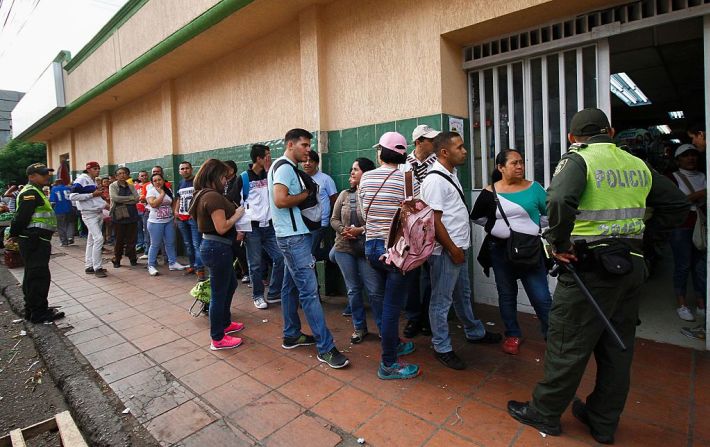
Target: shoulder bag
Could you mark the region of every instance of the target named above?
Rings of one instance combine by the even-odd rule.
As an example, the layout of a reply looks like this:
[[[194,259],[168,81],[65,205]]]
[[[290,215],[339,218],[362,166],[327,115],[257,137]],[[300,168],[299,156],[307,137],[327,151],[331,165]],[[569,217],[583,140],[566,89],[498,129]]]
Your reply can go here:
[[[530,235],[513,230],[503,209],[500,203],[494,184],[492,184],[492,190],[496,204],[510,232],[510,236],[507,240],[506,251],[506,258],[517,267],[529,268],[539,264],[542,253],[542,244],[540,235]]]

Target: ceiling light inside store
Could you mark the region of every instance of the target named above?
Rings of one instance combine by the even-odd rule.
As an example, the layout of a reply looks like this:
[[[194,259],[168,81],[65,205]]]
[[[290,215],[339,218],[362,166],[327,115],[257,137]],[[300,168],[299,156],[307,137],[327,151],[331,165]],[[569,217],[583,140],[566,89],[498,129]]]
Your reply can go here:
[[[626,104],[633,107],[638,106],[649,105],[652,103],[648,98],[625,72],[620,73],[612,74],[610,77],[610,90],[613,93]]]
[[[657,124],[656,129],[663,134],[671,134],[672,131],[668,125],[658,125]]]
[[[668,112],[668,114],[671,119],[683,119],[684,117],[684,112],[682,111],[672,111]]]

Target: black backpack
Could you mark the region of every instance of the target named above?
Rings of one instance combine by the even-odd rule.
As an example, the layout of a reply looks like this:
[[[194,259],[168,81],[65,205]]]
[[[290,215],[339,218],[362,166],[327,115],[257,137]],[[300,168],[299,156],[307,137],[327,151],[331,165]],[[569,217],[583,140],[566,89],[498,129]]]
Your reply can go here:
[[[280,167],[287,164],[292,167],[299,179],[303,190],[308,190],[309,194],[307,198],[297,206],[300,210],[303,221],[307,228],[311,231],[321,228],[322,212],[322,206],[320,200],[319,191],[320,187],[313,179],[310,175],[300,170],[294,165],[284,159],[280,159],[273,167],[274,175]],[[294,213],[293,208],[289,208],[293,229],[296,232],[297,226]]]

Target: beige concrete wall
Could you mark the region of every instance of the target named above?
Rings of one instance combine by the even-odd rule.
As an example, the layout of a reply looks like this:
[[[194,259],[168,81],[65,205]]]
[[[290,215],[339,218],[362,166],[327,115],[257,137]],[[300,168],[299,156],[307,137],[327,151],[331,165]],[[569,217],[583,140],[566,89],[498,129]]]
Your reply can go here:
[[[326,92],[326,129],[347,128],[365,124],[437,113],[441,112],[441,74],[439,67],[438,1],[424,0],[416,2],[415,8],[409,0],[362,0],[356,2],[341,0],[322,7],[321,18],[324,34],[324,56],[327,63],[324,75]]]
[[[74,162],[75,169],[82,170],[86,162],[91,161],[96,161],[103,166],[109,162],[107,159],[107,149],[106,144],[102,136],[102,116],[97,118],[81,126],[77,127],[74,131],[76,158]]]
[[[124,66],[138,57],[173,33],[216,4],[219,0],[151,0],[146,4],[120,28],[117,34],[120,51],[120,67]]]
[[[177,153],[186,153],[279,138],[290,128],[303,125],[298,27],[291,31],[282,30],[271,34],[196,71],[175,80],[175,90],[177,133]]]
[[[48,161],[51,167],[56,170],[59,165],[60,155],[69,154],[71,158],[71,143],[70,132],[68,131],[52,140],[49,145],[51,148],[51,153],[48,154]],[[70,160],[71,168],[76,170],[75,164],[75,160]]]
[[[147,3],[99,47],[71,72],[65,75],[66,95],[67,103],[70,103],[88,91],[143,54],[151,48],[216,4],[220,0],[152,0]]]
[[[161,92],[158,90],[140,99],[113,111],[111,115],[114,156],[113,164],[119,164],[132,161],[162,157],[170,152],[166,145],[162,129]]]
[[[106,79],[118,70],[118,64],[116,48],[116,36],[114,35],[108,39],[83,63],[77,66],[72,73],[65,73],[65,93],[67,105],[72,102],[92,88]]]

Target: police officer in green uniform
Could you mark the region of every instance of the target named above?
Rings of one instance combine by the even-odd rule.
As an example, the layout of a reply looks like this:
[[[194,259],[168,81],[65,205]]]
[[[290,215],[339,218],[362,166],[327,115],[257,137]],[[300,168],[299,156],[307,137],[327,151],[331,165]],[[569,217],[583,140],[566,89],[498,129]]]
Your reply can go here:
[[[56,217],[48,199],[42,191],[43,187],[49,185],[50,172],[54,169],[48,169],[43,163],[36,163],[29,166],[26,170],[28,182],[17,197],[17,209],[10,228],[10,237],[17,240],[25,268],[22,287],[25,303],[25,319],[29,320],[34,323],[53,321],[64,317],[64,313],[48,307],[48,302],[47,298],[51,279],[49,267],[49,260],[51,252],[51,240],[53,233],[56,229]]]
[[[575,398],[573,405],[573,415],[588,427],[592,436],[599,443],[612,444],[629,389],[630,375],[639,304],[639,288],[648,276],[642,252],[642,237],[646,226],[662,229],[677,226],[683,222],[689,209],[689,202],[670,180],[654,171],[641,160],[618,148],[613,141],[614,131],[603,111],[591,107],[576,113],[571,121],[569,139],[572,146],[559,162],[548,191],[547,203],[550,230],[544,234],[558,263],[573,263],[581,278],[628,348],[622,351],[569,273],[564,268],[559,276],[550,313],[543,379],[536,387],[530,402],[508,401],[508,411],[512,417],[547,434],[555,436],[561,434],[560,417],[573,399],[591,354],[595,355],[597,370],[596,387],[584,402]],[[653,207],[652,218],[644,223],[646,207]]]

